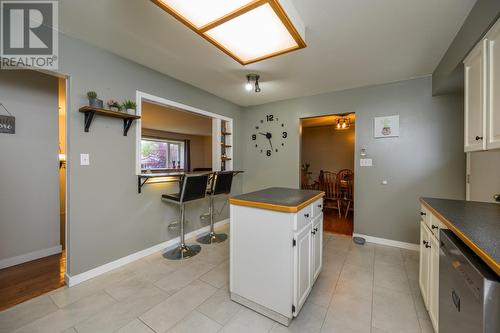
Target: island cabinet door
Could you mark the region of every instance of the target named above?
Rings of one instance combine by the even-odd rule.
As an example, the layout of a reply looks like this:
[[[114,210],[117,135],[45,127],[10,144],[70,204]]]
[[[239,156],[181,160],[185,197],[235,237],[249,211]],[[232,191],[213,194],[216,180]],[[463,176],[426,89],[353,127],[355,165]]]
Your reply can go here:
[[[294,302],[295,310],[293,314],[295,316],[297,315],[305,301],[311,289],[311,247],[312,235],[311,224],[308,224],[294,235],[295,242],[294,253]]]
[[[322,266],[322,249],[323,227],[323,214],[319,214],[313,222],[312,231],[312,261],[313,269],[311,270],[312,278],[312,282],[314,285],[314,282],[318,276],[321,270]]]

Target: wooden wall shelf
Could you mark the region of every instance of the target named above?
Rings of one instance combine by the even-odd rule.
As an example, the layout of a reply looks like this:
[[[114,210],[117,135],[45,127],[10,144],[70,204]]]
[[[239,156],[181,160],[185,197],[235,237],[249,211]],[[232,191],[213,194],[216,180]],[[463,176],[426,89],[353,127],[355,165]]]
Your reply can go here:
[[[122,119],[124,124],[123,135],[126,136],[131,125],[134,120],[140,119],[140,116],[130,114],[122,112],[113,111],[105,109],[100,108],[96,108],[88,106],[84,106],[79,109],[79,112],[84,113],[84,131],[89,133],[90,126],[92,122],[95,115],[97,115],[114,118]]]

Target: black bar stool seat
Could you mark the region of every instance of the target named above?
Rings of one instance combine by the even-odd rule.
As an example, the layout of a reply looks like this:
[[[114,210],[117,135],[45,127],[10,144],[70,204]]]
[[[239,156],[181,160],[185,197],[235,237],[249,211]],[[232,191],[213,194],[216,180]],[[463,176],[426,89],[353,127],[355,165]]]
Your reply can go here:
[[[209,178],[209,174],[186,174],[182,180],[179,193],[165,194],[162,195],[162,200],[171,203],[179,205],[180,211],[180,241],[179,245],[163,254],[165,258],[173,260],[179,260],[195,256],[197,254],[201,251],[201,247],[198,245],[185,245],[185,238],[184,226],[185,220],[185,204],[188,202],[204,198],[206,194],[206,190]]]
[[[224,242],[227,238],[227,234],[222,233],[220,234],[215,233],[214,228],[214,200],[215,196],[222,195],[228,195],[231,191],[233,177],[234,173],[231,171],[220,171],[214,173],[210,188],[207,192],[209,196],[210,200],[209,215],[210,213],[210,230],[208,234],[198,238],[197,241],[202,244],[210,244]]]

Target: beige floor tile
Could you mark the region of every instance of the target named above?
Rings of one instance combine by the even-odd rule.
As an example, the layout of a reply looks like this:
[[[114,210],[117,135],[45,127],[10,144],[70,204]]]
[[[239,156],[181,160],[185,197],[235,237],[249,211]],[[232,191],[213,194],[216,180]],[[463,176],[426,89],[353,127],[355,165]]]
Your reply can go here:
[[[395,265],[384,262],[375,262],[374,285],[384,287],[393,290],[410,294],[411,291],[406,271],[403,266]]]
[[[321,332],[364,332],[369,333],[371,328],[371,310],[372,302],[369,300],[361,298],[357,298],[347,294],[334,294],[324,322],[322,327]]]
[[[123,327],[116,331],[116,333],[156,333],[152,330],[146,325],[141,321],[139,319],[135,319]]]
[[[138,277],[146,281],[153,283],[170,274],[176,271],[177,267],[168,264],[166,259],[161,256],[151,256],[134,262],[126,267]]]
[[[375,263],[379,262],[392,264],[393,265],[402,265],[404,264],[403,257],[399,248],[387,246],[379,245],[377,244],[375,247]]]
[[[108,287],[133,276],[133,273],[125,266],[79,284],[70,288],[67,287],[61,288],[55,292],[50,294],[50,296],[55,303],[61,308],[73,303],[83,298],[101,291]]]
[[[217,288],[220,288],[229,285],[229,260],[225,260],[225,261],[214,268],[210,271],[200,277],[200,280],[204,281]]]
[[[341,273],[337,284],[335,289],[335,293],[345,293],[353,295],[355,297],[371,300],[372,299],[373,283],[373,271],[368,267],[349,265],[345,264],[343,268]]]
[[[272,320],[247,308],[243,308],[238,311],[238,313],[222,328],[221,332],[228,333],[266,333],[270,331],[273,326],[275,322]]]
[[[74,327],[71,327],[61,332],[62,333],[78,333]]]
[[[47,294],[17,305],[5,311],[0,312],[0,332],[3,333],[10,332],[29,323],[45,316],[58,310],[58,308]]]
[[[215,333],[219,331],[222,327],[221,325],[196,310],[192,312],[174,327],[167,333],[192,333],[196,332],[211,333]]]
[[[126,299],[146,289],[150,288],[154,288],[158,291],[160,291],[159,289],[153,286],[153,284],[146,281],[141,278],[134,276],[134,277],[121,281],[112,286],[105,289],[105,292],[112,296],[114,298],[119,301]]]
[[[132,320],[166,299],[168,295],[150,284],[141,288],[134,288],[134,293],[128,297],[117,303],[112,305],[100,312],[75,326],[78,332],[79,333],[108,332],[112,332],[124,326]]]
[[[336,285],[338,279],[338,275],[333,276],[331,275],[326,275],[322,272],[318,277],[308,297],[308,301],[316,305],[323,307],[328,307]]]
[[[173,327],[181,320],[216,292],[217,289],[202,281],[197,280],[192,282],[187,286],[168,298],[164,301],[142,315],[140,317],[141,320],[155,331],[159,333],[165,332]]]
[[[272,333],[284,333],[288,332],[299,333],[316,333],[320,332],[321,327],[326,315],[327,311],[325,307],[318,306],[311,302],[306,301],[300,312],[298,316],[292,320],[291,324],[287,327],[276,322],[271,330]]]
[[[99,293],[86,297],[52,313],[29,324],[22,327],[15,331],[17,333],[25,332],[30,333],[34,332],[41,333],[45,332],[50,333],[59,332],[74,326],[75,324],[84,320],[116,303],[110,296],[103,292],[99,292]]]
[[[408,333],[416,333],[420,332],[420,328],[414,303],[411,294],[404,293],[381,287],[374,286],[373,313],[372,326],[373,326],[391,333],[407,332]]]
[[[154,285],[172,295],[215,267],[215,265],[210,264],[203,262],[196,261],[192,261],[190,264],[180,268],[171,274],[157,281]]]
[[[366,251],[358,250],[352,251],[351,249],[347,255],[345,262],[345,264],[349,265],[353,265],[366,267],[373,268],[374,266],[374,252],[372,251]]]
[[[197,308],[197,310],[222,325],[225,325],[242,307],[241,305],[231,300],[227,288],[221,288],[213,295],[209,298]]]

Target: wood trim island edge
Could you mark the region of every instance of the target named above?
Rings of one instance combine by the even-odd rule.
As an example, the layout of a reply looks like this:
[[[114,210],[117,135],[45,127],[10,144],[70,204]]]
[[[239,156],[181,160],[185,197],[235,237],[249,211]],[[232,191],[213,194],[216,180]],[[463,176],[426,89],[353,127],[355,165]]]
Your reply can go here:
[[[500,276],[500,265],[497,261],[492,258],[483,250],[479,247],[471,240],[459,229],[451,222],[449,221],[429,204],[422,198],[419,198],[419,202],[425,206],[428,209],[442,222],[458,237],[468,246],[470,247],[472,251],[482,259],[496,274]]]
[[[307,200],[296,206],[287,206],[267,203],[261,202],[244,200],[232,198],[229,199],[229,203],[236,205],[263,209],[276,211],[288,213],[294,213],[299,211],[303,208],[315,201],[323,197],[326,193],[322,192]]]

